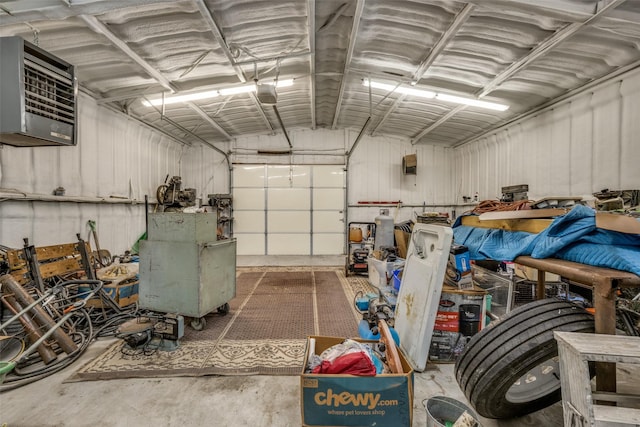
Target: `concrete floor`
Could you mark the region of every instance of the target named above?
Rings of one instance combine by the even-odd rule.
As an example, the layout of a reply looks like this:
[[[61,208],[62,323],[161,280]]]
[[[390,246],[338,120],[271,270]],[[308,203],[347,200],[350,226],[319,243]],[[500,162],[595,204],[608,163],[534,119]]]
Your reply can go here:
[[[106,339],[92,343],[78,362],[63,371],[32,384],[0,394],[0,424],[9,427],[78,426],[218,426],[224,427],[301,426],[300,395],[300,381],[298,376],[237,376],[219,377],[135,379],[62,383],[81,366],[101,354],[113,340]],[[453,364],[429,365],[427,371],[415,374],[413,426],[426,426],[427,416],[422,401],[437,395],[449,396],[468,404],[454,378]],[[557,404],[544,410],[523,418],[510,420],[480,420],[483,427],[562,426],[562,407]],[[238,257],[238,266],[261,265],[343,265],[344,257],[288,257],[278,258]]]

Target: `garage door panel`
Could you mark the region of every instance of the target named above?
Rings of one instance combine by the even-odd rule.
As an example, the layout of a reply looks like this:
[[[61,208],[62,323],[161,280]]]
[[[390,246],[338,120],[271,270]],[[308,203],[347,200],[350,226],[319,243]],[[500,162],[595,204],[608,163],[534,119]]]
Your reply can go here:
[[[324,187],[345,188],[345,173],[342,166],[326,165],[318,165],[313,167],[313,187]]]
[[[313,206],[314,210],[321,209],[329,209],[342,210],[344,205],[344,189],[313,189]]]
[[[344,230],[343,213],[336,211],[314,211],[313,216],[313,231],[323,233],[328,232],[342,233]]]
[[[236,233],[234,236],[237,242],[237,255],[265,255],[265,234],[240,234]]]
[[[234,178],[234,187],[254,187],[263,188],[265,185],[265,165],[234,165],[233,180]]]
[[[265,211],[234,211],[234,230],[242,230],[242,232],[253,233],[265,233]]]
[[[269,188],[277,187],[292,188],[290,187],[305,188],[309,188],[311,183],[311,170],[310,166],[267,166],[267,184]]]
[[[344,247],[345,243],[344,238],[344,234],[340,233],[320,233],[314,234],[313,241],[313,255],[339,255],[344,254]]]
[[[270,234],[268,240],[268,255],[310,255],[310,234]]]
[[[310,211],[269,211],[267,214],[267,228],[269,233],[294,232],[310,233]]]
[[[260,189],[238,188],[234,190],[233,199],[234,211],[241,210],[265,210],[265,189]]]
[[[269,188],[267,193],[268,201],[268,210],[277,209],[275,210],[286,209],[310,210],[310,193],[309,189],[297,188]]]
[[[344,208],[345,174],[342,165],[234,165],[233,178],[233,199],[234,235],[238,240],[238,255],[244,255],[335,255],[344,253]]]

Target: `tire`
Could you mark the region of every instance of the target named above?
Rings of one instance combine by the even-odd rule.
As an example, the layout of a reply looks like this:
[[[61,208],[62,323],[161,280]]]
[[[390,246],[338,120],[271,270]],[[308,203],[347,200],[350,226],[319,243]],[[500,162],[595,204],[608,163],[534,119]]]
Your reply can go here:
[[[557,344],[552,331],[585,332],[594,332],[594,323],[593,316],[577,305],[556,299],[544,299],[521,306],[511,312],[498,322],[491,325],[471,338],[455,364],[455,373],[458,384],[478,414],[488,418],[514,418],[545,408],[561,400]]]

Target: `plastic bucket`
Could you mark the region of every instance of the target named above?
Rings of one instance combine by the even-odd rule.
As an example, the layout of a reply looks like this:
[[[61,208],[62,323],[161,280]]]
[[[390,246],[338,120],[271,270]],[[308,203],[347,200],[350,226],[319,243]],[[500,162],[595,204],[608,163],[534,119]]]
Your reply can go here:
[[[466,411],[475,419],[479,427],[481,427],[477,416],[474,411],[458,400],[444,396],[435,396],[423,401],[427,414],[427,427],[447,427],[452,426],[459,417]]]
[[[361,242],[363,238],[363,236],[362,229],[358,227],[351,227],[349,231],[349,240],[352,242]]]
[[[402,270],[394,270],[393,273],[393,287],[397,293],[399,291],[401,283],[401,280]]]

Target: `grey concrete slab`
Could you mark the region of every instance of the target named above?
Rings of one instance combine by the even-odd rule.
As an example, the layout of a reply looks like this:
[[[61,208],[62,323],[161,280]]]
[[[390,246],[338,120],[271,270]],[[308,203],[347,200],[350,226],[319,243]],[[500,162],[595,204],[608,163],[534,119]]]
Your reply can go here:
[[[7,427],[36,427],[63,426],[67,427],[106,426],[124,427],[135,426],[178,426],[182,427],[211,426],[227,427],[258,426],[288,427],[301,425],[301,413],[299,400],[300,382],[298,376],[253,376],[193,377],[113,380],[64,383],[77,369],[100,354],[114,340],[109,339],[93,342],[80,360],[63,371],[37,382],[0,394],[0,425],[6,422]],[[429,365],[428,371],[415,374],[413,427],[426,426],[427,415],[423,405],[425,399],[439,395],[448,396],[467,403],[454,378],[453,364]],[[562,426],[562,408],[558,404],[523,418],[511,420],[481,420],[483,427],[558,426]]]

